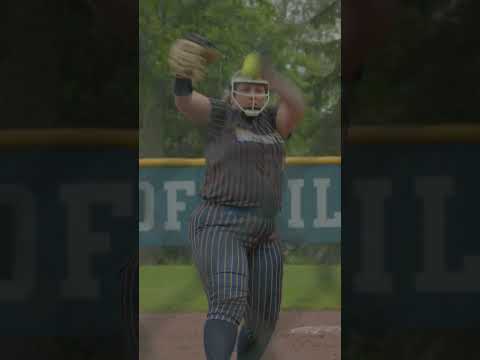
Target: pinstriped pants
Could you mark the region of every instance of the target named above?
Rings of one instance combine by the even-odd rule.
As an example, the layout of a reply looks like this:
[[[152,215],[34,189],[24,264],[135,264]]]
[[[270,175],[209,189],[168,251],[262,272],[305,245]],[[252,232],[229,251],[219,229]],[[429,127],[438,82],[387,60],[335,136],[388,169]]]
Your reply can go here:
[[[280,309],[282,290],[283,264],[281,248],[278,240],[269,240],[274,230],[275,224],[274,218],[260,216],[247,209],[234,208],[203,202],[192,214],[190,219],[189,236],[192,248],[193,259],[201,279],[208,301],[208,312],[207,319],[222,319],[238,325],[244,319],[244,326],[254,334],[266,326],[271,329],[275,327]]]

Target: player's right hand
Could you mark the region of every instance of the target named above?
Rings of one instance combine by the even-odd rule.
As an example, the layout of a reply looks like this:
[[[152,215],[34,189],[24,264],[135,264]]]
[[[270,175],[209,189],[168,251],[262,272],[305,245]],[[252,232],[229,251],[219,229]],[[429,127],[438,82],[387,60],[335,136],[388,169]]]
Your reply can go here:
[[[189,34],[184,38],[176,40],[173,44],[170,49],[168,61],[171,71],[176,77],[183,78],[190,78],[194,83],[201,81],[205,78],[207,71],[207,65],[214,62],[220,58],[220,54],[216,48],[206,39],[196,34]]]

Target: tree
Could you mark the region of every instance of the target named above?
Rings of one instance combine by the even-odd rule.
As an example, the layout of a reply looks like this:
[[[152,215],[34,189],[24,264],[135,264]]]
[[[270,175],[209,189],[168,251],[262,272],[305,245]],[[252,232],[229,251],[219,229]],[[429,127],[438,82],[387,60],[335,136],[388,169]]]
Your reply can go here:
[[[202,131],[193,127],[175,110],[172,90],[172,77],[169,73],[166,56],[170,46],[175,39],[190,31],[204,34],[219,47],[225,57],[221,62],[210,67],[207,80],[200,84],[198,90],[208,95],[218,97],[222,95],[233,72],[239,69],[244,56],[254,50],[269,51],[278,70],[288,76],[302,88],[310,106],[304,122],[288,146],[291,155],[333,154],[339,152],[339,113],[338,109],[340,85],[340,0],[319,2],[324,6],[318,6],[318,1],[308,0],[283,1],[271,0],[225,0],[220,2],[212,0],[193,1],[189,0],[140,0],[140,98],[142,127],[141,156],[202,156],[203,142]]]

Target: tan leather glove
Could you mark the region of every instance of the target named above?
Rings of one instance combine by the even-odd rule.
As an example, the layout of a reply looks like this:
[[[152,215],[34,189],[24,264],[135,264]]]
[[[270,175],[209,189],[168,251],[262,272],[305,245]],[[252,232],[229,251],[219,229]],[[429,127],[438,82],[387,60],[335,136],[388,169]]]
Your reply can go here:
[[[183,78],[189,78],[195,83],[201,81],[206,77],[208,65],[218,60],[221,56],[221,55],[214,45],[205,38],[196,34],[189,34],[184,38],[176,40],[170,49],[168,61],[171,71],[176,77]]]

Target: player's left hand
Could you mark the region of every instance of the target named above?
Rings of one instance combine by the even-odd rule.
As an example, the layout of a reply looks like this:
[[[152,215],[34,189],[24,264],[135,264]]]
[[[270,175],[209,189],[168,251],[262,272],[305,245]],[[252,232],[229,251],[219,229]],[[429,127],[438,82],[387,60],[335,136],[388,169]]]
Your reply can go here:
[[[202,81],[206,76],[207,70],[207,66],[218,60],[221,56],[220,53],[212,43],[205,38],[197,34],[189,34],[183,38],[176,40],[170,49],[168,61],[171,71],[176,77],[190,79],[195,83]]]

